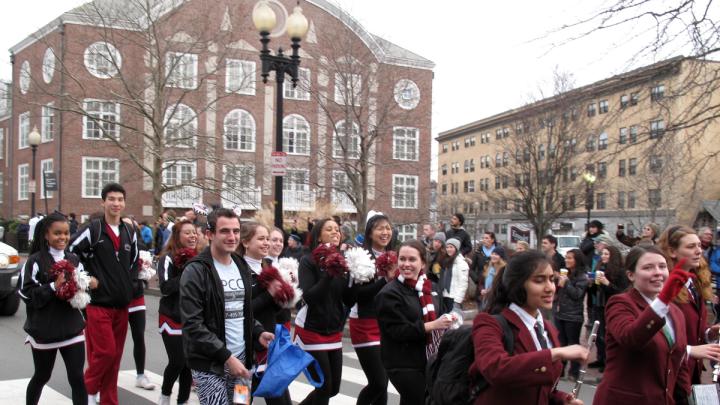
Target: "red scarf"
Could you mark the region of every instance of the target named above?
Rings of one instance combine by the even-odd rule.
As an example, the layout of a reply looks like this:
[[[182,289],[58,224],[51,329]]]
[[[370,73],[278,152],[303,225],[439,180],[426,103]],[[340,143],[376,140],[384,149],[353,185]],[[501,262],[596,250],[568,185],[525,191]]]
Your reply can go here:
[[[416,280],[410,279],[406,279],[401,275],[398,276],[398,280],[412,289],[418,292],[418,295],[422,308],[424,322],[428,322],[433,321],[437,318],[434,306],[432,300],[432,284],[425,274],[421,274]]]

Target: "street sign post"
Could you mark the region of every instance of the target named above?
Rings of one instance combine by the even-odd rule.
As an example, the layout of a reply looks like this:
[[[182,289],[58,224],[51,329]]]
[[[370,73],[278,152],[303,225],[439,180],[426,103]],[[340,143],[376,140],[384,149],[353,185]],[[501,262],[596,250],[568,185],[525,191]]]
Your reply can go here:
[[[287,153],[280,151],[273,151],[271,154],[271,175],[275,177],[280,176],[285,176],[287,173]]]

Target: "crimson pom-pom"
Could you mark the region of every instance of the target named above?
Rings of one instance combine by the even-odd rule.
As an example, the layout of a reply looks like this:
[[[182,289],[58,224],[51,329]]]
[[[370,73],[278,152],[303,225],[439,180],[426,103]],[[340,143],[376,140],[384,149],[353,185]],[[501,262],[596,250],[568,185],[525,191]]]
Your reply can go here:
[[[329,244],[320,244],[312,253],[316,263],[331,276],[338,276],[348,272],[347,262],[342,254],[338,252],[336,248]]]
[[[52,265],[49,271],[50,278],[54,281],[62,274],[64,274],[65,282],[56,289],[55,293],[57,297],[63,300],[70,300],[79,290],[74,278],[75,268],[73,264],[67,260],[60,260]]]
[[[391,272],[398,262],[398,258],[396,252],[392,251],[387,251],[379,256],[375,261],[377,271],[379,276],[384,277],[391,273]]]
[[[197,255],[197,251],[192,248],[186,247],[178,250],[173,258],[173,263],[176,268],[182,270],[187,262],[191,259]]]
[[[272,266],[265,266],[262,270],[257,279],[258,283],[268,291],[272,281],[280,281],[282,288],[276,292],[273,298],[279,304],[283,305],[293,300],[295,293],[293,287],[286,283],[283,279],[279,272],[279,270]]]

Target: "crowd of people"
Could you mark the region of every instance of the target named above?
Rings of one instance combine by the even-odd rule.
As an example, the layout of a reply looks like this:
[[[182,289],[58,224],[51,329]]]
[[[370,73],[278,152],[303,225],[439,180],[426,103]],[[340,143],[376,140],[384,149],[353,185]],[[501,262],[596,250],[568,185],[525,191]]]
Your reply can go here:
[[[455,214],[447,231],[426,223],[421,238],[399,243],[390,216],[371,210],[366,219],[364,233],[355,237],[337,217],[308,221],[308,232],[288,231],[241,219],[235,211],[221,207],[199,215],[191,209],[178,219],[172,209],[159,216],[155,231],[123,215],[126,195],[121,184],[111,183],[102,188],[102,213],[72,233],[72,220],[56,212],[36,222],[29,256],[22,271],[20,294],[28,307],[25,328],[36,371],[27,386],[27,404],[37,404],[50,377],[58,350],[64,359],[74,404],[118,404],[117,376],[129,325],[139,388],[156,388],[144,375],[145,288],[156,267],[161,295],[158,326],[167,355],[158,404],[169,405],[177,381],[176,403],[187,404],[193,384],[202,405],[231,404],[241,387],[251,393],[260,381],[252,371],[263,366],[277,324],[292,331],[293,342],[316,359],[324,380],[300,404],[328,404],[340,391],[343,369],[343,332],[347,324],[351,342],[368,383],[357,397],[357,404],[387,404],[389,382],[398,390],[401,405],[425,404],[427,364],[436,354],[446,331],[461,327],[466,307],[478,308],[471,332],[474,355],[468,371],[469,381],[486,381],[480,390],[469,385],[468,395],[477,405],[502,403],[581,404],[581,399],[557,390],[558,379],[578,380],[582,366],[597,367],[603,374],[594,402],[686,404],[692,385],[699,383],[705,360],[720,361],[719,325],[711,325],[708,304],[718,305],[712,278],[720,283],[720,249],[714,247],[712,230],[673,226],[664,230],[647,223],[640,238],[629,237],[619,228],[614,240],[599,221],[592,221],[580,247],[560,255],[554,235],[544,235],[535,251],[526,242],[507,248],[488,230],[474,247],[460,213]],[[352,248],[362,249],[379,266],[373,277],[357,278],[338,257]],[[590,351],[579,343],[584,328],[598,321],[596,361],[587,364]],[[265,399],[269,405],[293,404],[287,388],[279,397]],[[140,253],[153,248],[155,263]],[[312,368],[309,373],[317,380],[321,375]]]

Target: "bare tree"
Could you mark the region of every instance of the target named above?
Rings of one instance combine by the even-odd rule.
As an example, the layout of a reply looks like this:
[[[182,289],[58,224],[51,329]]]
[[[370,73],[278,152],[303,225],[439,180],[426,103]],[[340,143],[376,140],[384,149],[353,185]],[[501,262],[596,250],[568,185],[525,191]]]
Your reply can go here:
[[[132,0],[114,1],[97,0],[71,11],[73,17],[88,25],[91,38],[98,40],[87,48],[76,51],[77,45],[67,47],[56,59],[55,70],[63,75],[64,85],[59,88],[50,86],[35,86],[38,92],[60,99],[53,109],[74,114],[84,122],[85,138],[104,139],[121,151],[122,161],[132,163],[151,190],[153,215],[159,214],[163,207],[163,196],[172,195],[182,201],[198,201],[200,189],[220,195],[225,180],[233,181],[232,176],[244,177],[248,174],[231,171],[224,179],[212,171],[204,176],[199,175],[200,162],[220,167],[229,160],[224,159],[220,140],[237,145],[245,142],[239,116],[225,122],[223,136],[217,136],[212,122],[204,126],[198,121],[210,114],[215,115],[219,101],[225,97],[254,88],[255,74],[253,65],[242,64],[240,59],[254,60],[257,56],[239,57],[233,65],[225,59],[233,55],[242,56],[242,51],[232,48],[229,21],[224,21],[219,25],[212,17],[213,6],[209,3],[194,3],[192,10],[173,4],[148,0]],[[83,62],[92,75],[102,79],[101,86],[95,81],[85,82],[77,72],[84,72]],[[220,73],[225,73],[234,80],[220,91],[215,77]],[[78,34],[69,38],[78,42],[87,39]],[[108,143],[98,142],[96,148],[107,148]]]

